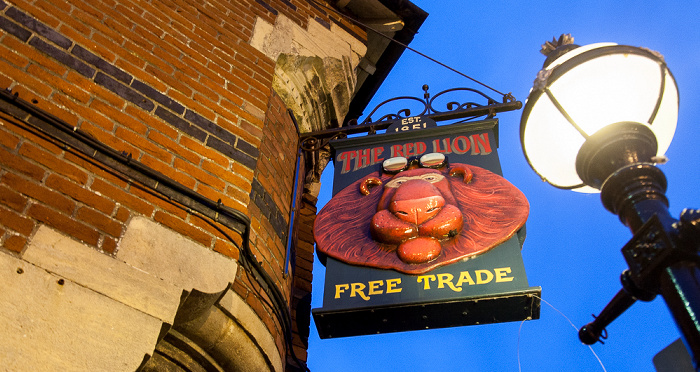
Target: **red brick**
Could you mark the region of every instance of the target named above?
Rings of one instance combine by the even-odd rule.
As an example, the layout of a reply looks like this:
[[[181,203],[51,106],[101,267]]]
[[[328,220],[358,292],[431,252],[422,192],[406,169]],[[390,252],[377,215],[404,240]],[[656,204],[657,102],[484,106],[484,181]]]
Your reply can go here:
[[[170,214],[157,210],[154,216],[154,220],[163,224],[178,232],[187,236],[198,242],[206,247],[210,247],[212,242],[212,236],[202,230],[197,228],[178,218],[174,217]]]
[[[88,178],[88,174],[83,170],[64,160],[59,158],[53,154],[46,151],[30,143],[25,143],[20,149],[19,154],[35,161],[45,166],[55,172],[63,175],[79,183],[84,184]]]
[[[0,225],[26,236],[29,236],[32,232],[34,228],[34,221],[20,214],[13,211],[0,206]]]
[[[196,184],[196,180],[189,175],[179,171],[175,169],[169,164],[160,161],[148,155],[144,155],[141,161],[144,165],[148,166],[170,178],[188,188],[193,189]]]
[[[195,178],[200,182],[213,187],[220,191],[223,191],[225,186],[225,182],[209,173],[206,172],[186,161],[179,158],[176,158],[174,162],[174,167]]]
[[[36,219],[50,226],[90,245],[96,245],[99,238],[99,233],[94,229],[72,218],[40,204],[33,204],[28,210],[27,215]]]
[[[25,195],[58,209],[63,212],[70,213],[75,209],[75,203],[64,196],[51,190],[44,186],[22,177],[11,173],[6,173],[0,180],[1,182]]]
[[[214,250],[219,253],[239,261],[240,255],[239,249],[230,243],[221,239],[217,239],[215,243]]]
[[[189,138],[189,137],[182,136],[180,140],[180,144],[199,154],[205,158],[210,160],[224,167],[228,167],[230,163],[229,159],[223,155],[216,151],[201,144],[201,143]]]
[[[43,82],[33,77],[2,60],[0,60],[0,70],[5,75],[16,82],[18,84],[13,88],[13,92],[19,93],[21,98],[27,100],[31,100],[35,94],[42,98],[47,97],[52,93],[52,89]]]
[[[71,197],[76,200],[96,209],[106,214],[111,214],[114,210],[116,204],[107,198],[92,191],[81,185],[76,184],[64,178],[54,174],[50,174],[45,181],[46,186]]]
[[[23,211],[27,204],[28,199],[19,193],[3,185],[0,185],[0,203],[19,212]]]
[[[3,247],[6,249],[14,252],[21,253],[26,245],[28,239],[25,237],[17,235],[9,235],[5,240]]]
[[[139,108],[133,106],[129,106],[123,111],[135,118],[142,123],[145,123],[149,133],[151,133],[155,130],[172,139],[177,139],[178,135],[178,131],[168,125],[158,118],[151,114],[144,111]],[[138,133],[140,131],[128,125],[127,126]]]
[[[128,154],[132,154],[132,158],[138,159],[140,155],[140,150],[128,143],[116,137],[112,134],[106,132],[102,129],[88,122],[83,122],[80,129],[96,138],[98,140],[109,146],[119,152],[124,152]]]
[[[143,137],[132,131],[121,127],[116,128],[115,136],[144,151],[163,162],[170,164],[173,158],[172,154],[162,148],[147,140]]]
[[[64,155],[64,159],[70,162],[92,174],[103,178],[113,184],[117,185],[122,188],[126,188],[129,184],[124,179],[116,175],[106,171],[102,168],[102,164],[96,161],[86,157],[81,154],[74,154],[70,152],[66,152]]]
[[[4,130],[0,130],[0,145],[4,146],[11,150],[15,149],[20,140],[19,141],[19,137],[9,132]],[[0,116],[0,129],[5,125],[1,124],[6,122],[3,116]]]
[[[151,131],[147,138],[162,146],[169,150],[177,156],[179,156],[191,163],[197,165],[199,165],[202,159],[199,155],[185,148],[161,133],[156,131]]]
[[[86,103],[91,97],[89,93],[84,90],[79,86],[66,82],[63,78],[49,73],[35,64],[32,64],[27,68],[27,72],[56,88],[63,93],[82,103]]]
[[[153,206],[139,198],[138,198],[119,188],[100,179],[95,179],[90,188],[94,191],[100,193],[103,195],[107,195],[116,202],[123,204],[130,208],[136,212],[146,216],[151,216],[154,210]]]
[[[180,206],[171,201],[165,196],[156,191],[145,188],[132,187],[131,189],[132,195],[139,197],[149,202],[155,206],[159,207],[167,212],[176,216],[180,218],[185,219],[188,213]]]
[[[67,1],[61,0],[37,0],[35,3],[36,6],[44,10],[50,14],[58,15],[64,13],[69,13],[71,9],[71,5],[66,2]]]
[[[85,207],[80,207],[77,211],[75,215],[77,219],[82,221],[89,225],[114,237],[119,237],[122,232],[122,225],[118,222],[103,214],[91,208]]]
[[[116,250],[117,246],[117,239],[109,237],[104,237],[101,247],[101,249],[105,252],[109,254],[114,254]]]
[[[6,60],[15,66],[21,69],[25,68],[29,64],[29,60],[24,56],[21,55],[10,49],[0,45],[0,55],[2,55],[2,58]]]
[[[116,213],[115,214],[115,218],[119,221],[123,223],[126,223],[130,217],[130,213],[129,210],[123,207],[119,207]]]

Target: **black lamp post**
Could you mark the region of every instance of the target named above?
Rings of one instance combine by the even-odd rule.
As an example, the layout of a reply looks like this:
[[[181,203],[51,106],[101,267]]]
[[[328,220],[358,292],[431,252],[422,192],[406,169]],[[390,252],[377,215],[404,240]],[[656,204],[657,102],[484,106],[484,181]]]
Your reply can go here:
[[[675,131],[678,108],[678,91],[673,77],[660,54],[646,49],[612,44],[596,44],[580,47],[574,44],[570,35],[563,35],[559,39],[545,44],[542,51],[547,57],[526,102],[521,121],[521,140],[526,158],[533,169],[546,181],[556,187],[583,192],[601,192],[602,204],[632,230],[634,237],[621,249],[629,268],[621,274],[622,288],[595,320],[580,329],[579,339],[589,345],[599,341],[606,327],[637,300],[650,301],[661,294],[674,317],[696,369],[700,368],[700,216],[699,210],[684,210],[678,220],[670,215],[666,195],[666,177],[654,164],[662,161]]]

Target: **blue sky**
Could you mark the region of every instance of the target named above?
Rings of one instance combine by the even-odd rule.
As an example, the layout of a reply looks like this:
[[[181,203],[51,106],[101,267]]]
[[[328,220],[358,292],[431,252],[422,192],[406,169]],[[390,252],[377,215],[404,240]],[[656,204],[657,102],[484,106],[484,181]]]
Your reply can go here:
[[[500,114],[500,156],[504,176],[525,194],[531,205],[523,256],[530,286],[542,286],[542,298],[558,310],[543,303],[540,320],[401,333],[321,340],[312,322],[309,351],[309,366],[313,372],[334,371],[519,371],[583,371],[604,371],[589,349],[578,341],[577,332],[559,312],[565,314],[578,328],[592,320],[591,314],[598,314],[620,288],[619,275],[626,266],[619,249],[632,237],[630,231],[613,215],[604,209],[597,194],[587,195],[556,189],[541,181],[526,163],[519,141],[520,111]],[[668,179],[671,214],[677,217],[683,208],[700,208],[700,197],[696,190],[700,180],[700,151],[696,151],[699,139],[700,95],[700,2],[684,0],[663,2],[603,1],[562,2],[546,1],[414,1],[430,14],[410,46],[503,92],[510,92],[523,103],[545,58],[539,52],[540,44],[564,33],[571,33],[579,45],[607,42],[646,47],[663,54],[679,85],[680,105],[678,128],[667,155],[671,161],[661,166]],[[596,344],[593,348],[608,371],[654,371],[651,357],[680,336],[661,297],[650,303],[637,303],[608,328],[609,337],[604,345]],[[383,100],[400,95],[422,96],[421,85],[428,84],[433,94],[448,88],[469,87],[486,91],[468,80],[407,50],[368,108],[367,112]],[[324,269],[317,261],[314,271],[313,308],[321,307]],[[319,208],[330,198],[332,179],[330,165],[324,175]]]

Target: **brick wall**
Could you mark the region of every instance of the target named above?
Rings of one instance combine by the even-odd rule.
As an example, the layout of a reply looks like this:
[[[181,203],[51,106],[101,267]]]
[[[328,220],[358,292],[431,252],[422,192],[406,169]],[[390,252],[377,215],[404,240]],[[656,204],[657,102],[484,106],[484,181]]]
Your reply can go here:
[[[305,28],[310,19],[328,28],[334,23],[362,41],[367,37],[360,29],[306,1],[269,0],[210,1],[162,0],[142,1],[132,0],[38,0],[16,1],[0,0],[0,89],[6,89],[86,135],[210,199],[249,215],[252,222],[251,246],[259,261],[295,308],[310,293],[312,250],[309,224],[291,258],[297,278],[283,275],[287,254],[287,239],[297,148],[297,132],[285,106],[272,90],[275,62],[248,45],[257,17],[273,24],[280,13]],[[0,126],[0,247],[19,256],[39,224],[45,224],[110,256],[116,252],[127,222],[135,215],[148,217],[222,254],[238,259],[237,247],[199,217],[157,193],[28,125],[20,118],[1,113]],[[285,349],[279,325],[262,292],[251,283],[249,275],[241,269],[234,289],[247,301],[276,337],[281,354]],[[307,197],[302,204],[302,217],[312,222],[316,203]],[[294,321],[299,356],[305,359],[305,330],[298,330]],[[240,244],[242,238],[222,226]]]

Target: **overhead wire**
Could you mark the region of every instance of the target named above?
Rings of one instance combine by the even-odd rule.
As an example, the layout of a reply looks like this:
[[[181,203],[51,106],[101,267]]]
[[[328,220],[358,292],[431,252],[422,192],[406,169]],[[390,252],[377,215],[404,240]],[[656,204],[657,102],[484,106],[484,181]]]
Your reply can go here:
[[[355,24],[365,28],[387,39],[392,42],[397,44],[404,48],[413,52],[449,70],[478,84],[499,94],[504,97],[512,97],[511,93],[506,94],[462,72],[434,58],[411,47],[406,44],[391,37],[368,25],[359,20],[352,17],[324,4],[322,4],[315,0],[309,0],[309,1],[346,19]]]

